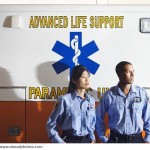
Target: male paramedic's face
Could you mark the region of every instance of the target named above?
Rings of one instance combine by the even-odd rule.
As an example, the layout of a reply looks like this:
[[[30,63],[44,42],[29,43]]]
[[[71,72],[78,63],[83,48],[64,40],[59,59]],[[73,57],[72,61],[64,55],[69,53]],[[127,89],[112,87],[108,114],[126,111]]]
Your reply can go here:
[[[76,87],[76,89],[88,89],[89,88],[90,76],[88,72],[86,71],[84,71],[79,79],[75,81]]]
[[[128,64],[124,66],[124,70],[121,74],[120,72],[120,83],[125,84],[132,84],[134,81],[134,69],[132,65]]]

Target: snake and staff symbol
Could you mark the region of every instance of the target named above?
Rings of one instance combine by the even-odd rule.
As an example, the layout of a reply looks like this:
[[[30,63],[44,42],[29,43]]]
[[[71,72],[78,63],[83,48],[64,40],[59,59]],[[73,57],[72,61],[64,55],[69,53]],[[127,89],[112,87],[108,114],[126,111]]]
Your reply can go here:
[[[80,64],[78,62],[78,57],[80,56],[81,52],[79,49],[78,40],[78,36],[76,35],[75,35],[73,40],[72,38],[71,45],[72,49],[76,50],[75,51],[75,56],[73,57],[73,61],[75,64],[75,66]]]

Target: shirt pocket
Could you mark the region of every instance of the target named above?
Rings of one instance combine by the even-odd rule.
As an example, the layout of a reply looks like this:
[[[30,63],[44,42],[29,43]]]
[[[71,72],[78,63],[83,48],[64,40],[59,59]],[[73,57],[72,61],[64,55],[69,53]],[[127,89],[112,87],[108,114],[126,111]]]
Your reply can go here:
[[[135,101],[132,105],[133,113],[133,117],[139,118],[140,117],[141,118],[142,117],[142,113],[143,105],[140,103],[135,103]]]
[[[113,118],[114,119],[118,119],[123,117],[124,111],[124,105],[122,104],[112,104],[109,109],[108,114],[111,119]]]

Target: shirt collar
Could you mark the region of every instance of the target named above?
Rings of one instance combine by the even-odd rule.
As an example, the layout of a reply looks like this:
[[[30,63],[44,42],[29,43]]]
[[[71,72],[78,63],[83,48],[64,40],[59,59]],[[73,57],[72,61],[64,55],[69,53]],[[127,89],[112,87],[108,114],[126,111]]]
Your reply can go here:
[[[119,86],[117,85],[115,88],[115,93],[118,95],[125,96],[123,92],[121,90]]]
[[[77,97],[79,96],[77,92],[74,90],[75,91],[71,93],[72,100],[73,100]],[[89,95],[85,92],[85,100],[90,101],[90,99]]]
[[[90,101],[90,97],[85,91],[85,97],[87,101]]]
[[[121,90],[119,86],[117,85],[115,88],[115,93],[120,95],[123,96],[124,96],[124,94]],[[134,85],[132,83],[130,90],[129,94],[130,92],[130,94],[135,93],[137,93],[137,91]]]
[[[135,86],[133,85],[132,84],[130,91],[132,93],[138,93]]]
[[[74,100],[77,96],[77,92],[75,91],[74,90],[71,94],[72,100]]]

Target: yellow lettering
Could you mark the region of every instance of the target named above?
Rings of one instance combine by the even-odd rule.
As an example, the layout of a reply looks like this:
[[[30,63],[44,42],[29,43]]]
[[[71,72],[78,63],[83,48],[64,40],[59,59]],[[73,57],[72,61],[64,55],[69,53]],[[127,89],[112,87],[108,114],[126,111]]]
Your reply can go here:
[[[102,28],[102,24],[104,24],[105,23],[104,16],[100,16],[100,28]]]
[[[90,28],[94,28],[94,17],[92,15],[90,18]]]
[[[46,96],[46,99],[48,97],[49,89],[48,87],[42,87],[42,96],[43,100]]]
[[[76,17],[72,16],[71,17],[71,28],[80,28],[82,25],[82,28],[87,28],[86,22],[87,16],[74,16]]]
[[[50,93],[50,99],[52,99],[54,97],[56,100],[56,92],[55,87],[52,87]]]
[[[121,16],[119,17],[120,21],[120,28],[123,28],[123,22],[124,16]]]
[[[63,95],[67,92],[68,88],[64,87],[63,86],[62,91],[60,87],[57,87],[57,97],[61,95]]]
[[[108,22],[109,24],[109,16],[105,16],[105,22],[104,20],[105,26],[106,29],[107,27]]]
[[[87,16],[83,16],[82,24],[82,28],[87,28],[86,22]]]
[[[40,87],[37,87],[35,91],[36,92],[34,96],[34,99],[37,99],[37,97],[42,98],[41,95]]]
[[[30,19],[29,28],[39,28],[37,27],[44,28],[67,28],[68,26],[68,17],[66,16],[31,16]]]
[[[33,94],[35,94],[35,87],[29,87],[29,99],[31,99]]]
[[[29,28],[32,28],[30,27],[34,28],[34,24],[33,17],[32,15],[30,18]]]
[[[103,88],[98,87],[97,90],[97,95],[98,99],[101,99],[103,94],[108,90],[110,89],[107,87],[101,87]]]
[[[123,22],[124,16],[91,16],[90,19],[90,28],[95,28],[93,27],[98,28],[109,28],[107,27],[114,28],[122,28],[123,26]]]

